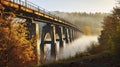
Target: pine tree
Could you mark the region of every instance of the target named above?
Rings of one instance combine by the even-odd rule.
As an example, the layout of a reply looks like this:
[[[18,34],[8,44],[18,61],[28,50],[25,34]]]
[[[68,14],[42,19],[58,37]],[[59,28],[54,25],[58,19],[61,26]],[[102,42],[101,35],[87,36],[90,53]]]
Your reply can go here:
[[[120,42],[119,39],[120,41],[120,34],[119,36],[120,32],[120,8],[118,7],[116,7],[115,9],[114,7],[113,14],[105,18],[105,19],[103,23],[104,27],[103,25],[103,30],[99,39],[100,44],[103,45],[105,50],[107,50],[112,51],[110,52],[114,54],[119,57],[120,57],[120,44],[119,46]]]
[[[120,7],[118,7],[114,9],[114,13],[113,16],[116,17],[117,22],[116,26],[116,30],[113,42],[114,42],[115,46],[115,54],[117,58],[120,58]]]

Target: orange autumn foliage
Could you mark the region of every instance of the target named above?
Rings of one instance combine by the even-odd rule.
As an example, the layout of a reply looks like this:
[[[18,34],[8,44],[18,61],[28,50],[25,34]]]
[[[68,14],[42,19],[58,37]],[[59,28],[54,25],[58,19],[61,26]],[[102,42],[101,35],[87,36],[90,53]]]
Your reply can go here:
[[[1,16],[0,17],[0,67],[22,67],[27,66],[31,63],[29,62],[35,60],[36,57],[34,53],[35,49],[36,49],[35,40],[28,40],[26,39],[27,33],[26,35],[27,29],[24,27],[25,23],[18,23],[11,21],[13,20],[9,18],[8,20],[8,16],[6,19]]]
[[[85,36],[86,35],[91,35],[91,30],[89,26],[85,26],[84,29]]]

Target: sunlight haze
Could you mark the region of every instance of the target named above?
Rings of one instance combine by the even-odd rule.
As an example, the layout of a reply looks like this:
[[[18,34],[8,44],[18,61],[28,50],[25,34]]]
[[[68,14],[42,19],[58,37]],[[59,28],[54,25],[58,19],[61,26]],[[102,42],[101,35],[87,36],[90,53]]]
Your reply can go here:
[[[50,11],[56,11],[71,12],[89,12],[87,13],[92,12],[107,12],[107,13],[112,11],[113,7],[115,7],[115,2],[116,4],[115,0],[27,0],[34,3],[35,4],[40,6],[41,7],[46,9]]]

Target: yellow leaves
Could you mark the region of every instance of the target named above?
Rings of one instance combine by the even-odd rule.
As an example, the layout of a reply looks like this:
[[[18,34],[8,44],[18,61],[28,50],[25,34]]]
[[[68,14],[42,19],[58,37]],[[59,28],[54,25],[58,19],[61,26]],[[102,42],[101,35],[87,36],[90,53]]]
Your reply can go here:
[[[84,33],[87,35],[91,35],[91,28],[89,26],[85,26],[84,29]]]
[[[20,60],[22,57],[22,56],[18,56]]]
[[[4,10],[4,8],[0,3],[0,9],[3,10]]]
[[[4,33],[6,34],[7,33],[11,32],[9,31],[9,28],[2,28],[1,33],[3,32]],[[4,32],[3,31],[4,31]]]
[[[36,45],[35,41],[36,42],[35,38],[30,39],[32,40],[28,40],[26,39],[26,35],[27,29],[23,26],[26,24],[22,23],[11,23],[11,19],[10,21],[8,20],[6,21],[1,18],[0,19],[0,57],[2,57],[3,60],[0,60],[1,63],[1,61],[4,63],[2,64],[7,64],[3,62],[5,60],[6,60],[7,63],[8,61],[8,64],[12,65],[16,64],[14,65],[20,65],[18,64],[22,65],[22,63],[24,64],[33,60],[35,60],[35,56],[34,51]],[[8,57],[10,58],[5,58]],[[13,63],[15,64],[12,64]]]
[[[3,47],[5,48],[0,48],[0,51],[4,51],[8,48]]]
[[[33,56],[34,58],[33,51],[30,50],[32,49],[26,48],[21,52],[20,53],[21,49],[19,49],[20,51],[19,50],[20,54],[18,52],[19,56],[18,54],[19,59],[24,61],[24,62],[33,60],[34,59]]]

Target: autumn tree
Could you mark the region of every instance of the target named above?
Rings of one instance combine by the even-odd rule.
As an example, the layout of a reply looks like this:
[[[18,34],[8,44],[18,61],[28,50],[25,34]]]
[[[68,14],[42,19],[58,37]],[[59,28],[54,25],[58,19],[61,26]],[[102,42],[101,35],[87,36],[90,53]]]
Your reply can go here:
[[[25,23],[15,22],[14,23],[12,18],[15,18],[15,15],[12,13],[2,13],[2,12],[1,10],[0,23],[0,67],[20,67],[27,66],[31,63],[29,62],[35,60],[36,56],[35,57],[35,52],[34,52],[36,48],[35,40],[31,39],[33,40],[27,40],[26,38],[27,34],[26,33],[28,32],[26,26],[25,28]]]
[[[85,26],[84,31],[85,35],[91,35],[91,28],[89,26]]]

